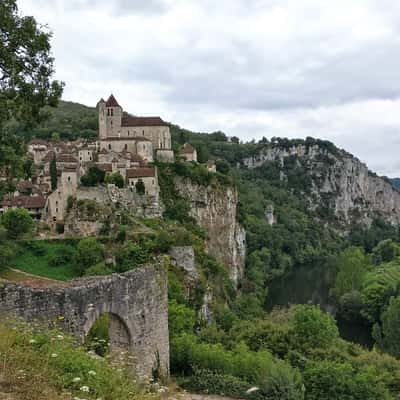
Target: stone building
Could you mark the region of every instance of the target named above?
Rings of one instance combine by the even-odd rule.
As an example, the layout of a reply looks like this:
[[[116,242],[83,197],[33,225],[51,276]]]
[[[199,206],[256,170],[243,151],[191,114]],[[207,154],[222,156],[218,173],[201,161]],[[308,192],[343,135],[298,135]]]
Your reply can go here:
[[[168,124],[159,117],[143,117],[135,116],[125,113],[112,94],[106,102],[102,99],[98,102],[99,122],[99,136],[100,150],[105,149],[119,152],[126,151],[142,156],[146,160],[151,162],[154,158],[158,158],[159,153],[164,161],[172,161],[174,158],[172,148],[170,129]]]
[[[190,144],[189,143],[185,143],[182,148],[180,153],[181,155],[185,160],[190,162],[191,161],[197,162],[197,152],[195,148]]]
[[[156,169],[147,167],[145,168],[138,168],[130,169],[126,170],[126,175],[127,187],[132,188],[132,190],[140,179],[143,183],[145,188],[145,194],[151,196],[157,197],[159,192],[159,188],[157,178]]]

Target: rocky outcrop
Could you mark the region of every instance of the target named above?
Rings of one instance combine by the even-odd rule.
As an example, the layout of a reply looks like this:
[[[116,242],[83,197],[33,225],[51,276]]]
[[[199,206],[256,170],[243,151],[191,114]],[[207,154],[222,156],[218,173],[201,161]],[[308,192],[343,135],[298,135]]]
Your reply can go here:
[[[231,279],[237,283],[243,275],[245,256],[245,229],[237,222],[237,216],[238,194],[235,188],[231,187],[221,187],[217,188],[210,186],[203,186],[195,184],[186,179],[176,178],[176,187],[182,196],[189,200],[191,207],[191,215],[197,222],[202,227],[206,230],[208,237],[206,243],[206,249],[209,254],[213,256],[228,267]]]
[[[275,162],[280,168],[280,180],[287,179],[288,169],[301,167],[310,180],[310,187],[304,188],[312,209],[323,208],[332,213],[340,221],[347,224],[354,221],[360,222],[368,225],[377,217],[381,217],[387,222],[396,225],[400,223],[400,194],[387,179],[380,177],[369,171],[366,165],[345,151],[336,148],[330,144],[325,146],[316,144],[312,145],[300,144],[295,146],[283,147],[276,145],[270,145],[262,150],[256,155],[243,160],[243,165],[249,168],[261,167],[266,161]]]

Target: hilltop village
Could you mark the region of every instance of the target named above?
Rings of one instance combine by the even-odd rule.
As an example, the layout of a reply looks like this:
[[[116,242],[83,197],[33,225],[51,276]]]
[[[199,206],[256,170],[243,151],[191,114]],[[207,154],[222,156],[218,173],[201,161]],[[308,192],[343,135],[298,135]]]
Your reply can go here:
[[[28,146],[28,152],[34,163],[34,174],[30,180],[23,180],[16,183],[16,192],[5,197],[0,204],[0,213],[4,212],[9,208],[26,208],[32,217],[45,223],[51,228],[64,223],[68,203],[71,199],[82,200],[88,199],[103,203],[117,203],[129,208],[140,205],[144,216],[159,216],[161,212],[157,171],[154,161],[173,163],[176,158],[197,163],[196,149],[188,143],[183,144],[179,154],[175,155],[172,149],[170,126],[159,117],[141,117],[125,112],[114,96],[110,95],[107,101],[101,99],[97,105],[99,125],[98,137],[96,141],[87,141],[80,139],[73,141],[48,141],[40,139],[32,139]],[[211,162],[206,164],[209,171],[215,172],[215,164]]]

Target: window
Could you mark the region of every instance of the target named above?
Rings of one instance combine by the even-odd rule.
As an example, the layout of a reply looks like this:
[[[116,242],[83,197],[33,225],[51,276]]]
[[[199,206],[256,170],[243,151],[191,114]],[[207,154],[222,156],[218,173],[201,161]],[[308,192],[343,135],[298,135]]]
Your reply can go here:
[[[145,131],[143,129],[143,137],[145,135]]]
[[[108,144],[108,149],[111,150],[111,144]]]
[[[107,114],[109,117],[110,113],[110,109],[107,109]]]
[[[111,109],[111,116],[113,116],[113,111],[115,110]]]
[[[128,145],[126,143],[124,147],[125,147],[125,151],[126,150],[128,149]]]
[[[58,208],[56,208],[56,213],[58,213]]]
[[[56,201],[55,204],[58,205],[58,201]]]
[[[69,175],[68,177],[68,181],[71,181],[71,177]]]
[[[143,144],[143,150],[145,150],[145,144]]]

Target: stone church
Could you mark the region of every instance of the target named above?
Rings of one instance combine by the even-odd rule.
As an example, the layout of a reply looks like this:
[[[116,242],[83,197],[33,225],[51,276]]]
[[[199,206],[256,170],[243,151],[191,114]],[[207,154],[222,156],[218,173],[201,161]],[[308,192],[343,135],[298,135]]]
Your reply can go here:
[[[171,144],[171,135],[169,125],[159,117],[143,117],[131,115],[124,111],[115,98],[112,93],[106,102],[102,98],[97,104],[99,115],[99,139],[100,151],[104,149],[118,153],[127,152],[138,155],[148,162],[152,162],[155,159],[166,162],[173,161],[174,157]]]

